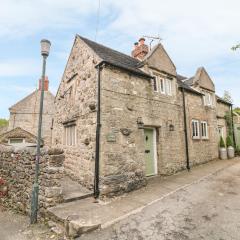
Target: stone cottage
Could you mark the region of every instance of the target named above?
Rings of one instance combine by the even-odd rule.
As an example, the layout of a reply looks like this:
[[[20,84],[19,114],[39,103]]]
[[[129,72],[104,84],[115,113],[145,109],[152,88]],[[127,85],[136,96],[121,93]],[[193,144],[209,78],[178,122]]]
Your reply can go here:
[[[38,123],[39,117],[39,110],[41,90],[41,80],[39,80],[39,88],[35,91],[9,108],[10,115],[9,122],[8,131],[11,131],[16,128],[20,128],[33,135],[37,136]],[[53,117],[55,109],[54,104],[54,96],[49,90],[49,81],[46,76],[44,83],[44,106],[43,119],[42,134],[42,138],[45,144],[50,145],[52,136],[52,125]],[[9,140],[9,142],[13,141],[14,142],[23,143],[26,139],[16,136],[16,132],[21,132],[16,130],[15,134],[15,138]]]
[[[145,39],[141,38],[135,46],[131,56],[119,52],[77,35],[74,42],[55,100],[56,108],[53,129],[53,144],[62,147],[65,152],[65,171],[71,178],[76,180],[90,189],[94,187],[94,191],[96,198],[99,194],[118,194],[136,189],[146,184],[148,176],[169,175],[186,168],[218,158],[218,144],[219,140],[217,110],[221,101],[217,100],[213,81],[203,67],[199,68],[194,77],[188,78],[177,74],[176,67],[161,43],[150,49],[145,43]]]

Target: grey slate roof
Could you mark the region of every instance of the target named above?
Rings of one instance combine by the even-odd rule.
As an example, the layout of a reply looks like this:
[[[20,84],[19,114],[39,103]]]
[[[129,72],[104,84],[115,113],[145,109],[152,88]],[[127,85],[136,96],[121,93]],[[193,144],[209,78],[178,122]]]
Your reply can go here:
[[[181,75],[177,74],[177,80],[178,86],[181,88],[183,88],[187,91],[198,95],[203,95],[203,94],[195,90],[185,83],[184,79],[188,79],[187,78]]]
[[[90,40],[81,36],[77,35],[77,36],[87,44],[102,60],[102,61],[114,66],[130,71],[134,73],[145,77],[151,78],[153,77],[149,75],[139,69],[139,67],[141,63],[140,61],[132,57],[112,49],[100,44]]]
[[[216,95],[216,98],[218,102],[221,102],[228,105],[233,105],[233,104]]]
[[[195,77],[191,77],[191,78],[184,80],[184,83],[190,86],[193,84],[194,78]]]

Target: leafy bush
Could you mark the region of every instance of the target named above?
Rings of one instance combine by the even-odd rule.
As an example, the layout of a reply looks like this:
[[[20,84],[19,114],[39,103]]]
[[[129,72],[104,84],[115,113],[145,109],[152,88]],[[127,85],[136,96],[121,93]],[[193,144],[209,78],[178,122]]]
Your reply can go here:
[[[240,156],[240,148],[237,144],[235,151],[236,155]]]
[[[226,147],[225,144],[223,137],[221,135],[220,141],[220,145],[219,143],[220,147],[221,148],[225,148]]]
[[[227,148],[228,147],[233,146],[233,142],[231,137],[228,135],[226,141]]]
[[[8,125],[8,120],[1,118],[0,119],[0,127],[3,127]]]

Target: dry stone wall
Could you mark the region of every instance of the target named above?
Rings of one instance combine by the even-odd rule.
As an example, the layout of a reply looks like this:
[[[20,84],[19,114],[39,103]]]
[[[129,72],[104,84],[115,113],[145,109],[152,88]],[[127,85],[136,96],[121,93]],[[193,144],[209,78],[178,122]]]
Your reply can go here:
[[[20,150],[16,150],[12,147],[8,147],[0,145],[0,176],[5,181],[8,188],[8,195],[1,199],[4,202],[6,202],[13,208],[29,213],[30,209],[31,196],[32,192],[32,187],[35,175],[35,149],[26,148]],[[39,181],[39,204],[40,212],[44,213],[47,208],[53,206],[62,201],[62,188],[59,180],[63,177],[63,167],[64,155],[62,149],[46,149],[46,148],[41,150]]]

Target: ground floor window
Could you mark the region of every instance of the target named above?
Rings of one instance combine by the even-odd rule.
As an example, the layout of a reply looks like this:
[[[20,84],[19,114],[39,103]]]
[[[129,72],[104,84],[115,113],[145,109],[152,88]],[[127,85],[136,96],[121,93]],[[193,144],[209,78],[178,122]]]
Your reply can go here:
[[[206,121],[201,121],[201,137],[204,139],[208,139],[208,126]]]
[[[200,138],[199,125],[199,121],[197,120],[192,120],[192,138],[195,139],[199,139]]]
[[[76,125],[74,124],[69,125],[68,123],[68,125],[64,125],[64,144],[68,146],[75,146],[76,144]]]

